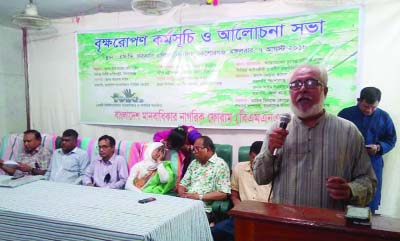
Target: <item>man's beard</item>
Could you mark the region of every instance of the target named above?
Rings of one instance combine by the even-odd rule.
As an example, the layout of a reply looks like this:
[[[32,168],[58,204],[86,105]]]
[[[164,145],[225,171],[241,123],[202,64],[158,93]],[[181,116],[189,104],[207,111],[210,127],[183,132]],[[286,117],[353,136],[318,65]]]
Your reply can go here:
[[[308,111],[303,111],[293,104],[293,102],[291,102],[291,109],[296,116],[303,119],[311,117],[316,116],[322,112],[323,111],[325,98],[324,92],[321,92],[320,101],[312,106],[311,109],[307,110]]]

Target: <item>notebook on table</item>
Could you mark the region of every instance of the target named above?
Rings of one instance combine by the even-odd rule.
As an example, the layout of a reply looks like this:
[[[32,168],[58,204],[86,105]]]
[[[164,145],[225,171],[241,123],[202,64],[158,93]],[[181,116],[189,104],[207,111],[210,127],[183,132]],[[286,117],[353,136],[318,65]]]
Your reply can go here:
[[[12,176],[4,175],[0,175],[0,187],[5,187],[12,188],[16,187],[29,183],[43,179],[44,179],[44,176],[40,175],[34,175],[36,176],[30,175],[26,175],[16,179],[11,179],[14,177]]]

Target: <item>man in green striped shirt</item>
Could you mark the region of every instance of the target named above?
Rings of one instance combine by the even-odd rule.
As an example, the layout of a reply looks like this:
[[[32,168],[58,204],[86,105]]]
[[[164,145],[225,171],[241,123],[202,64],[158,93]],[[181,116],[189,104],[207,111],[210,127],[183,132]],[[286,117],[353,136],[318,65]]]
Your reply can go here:
[[[343,210],[346,204],[351,204],[359,206],[366,206],[372,198],[376,190],[377,180],[364,147],[364,140],[361,134],[353,123],[326,112],[324,108],[324,102],[328,91],[327,82],[327,71],[322,67],[307,65],[301,65],[294,70],[289,80],[291,107],[294,114],[293,120],[288,124],[287,129],[280,128],[279,123],[275,123],[267,131],[261,152],[256,158],[254,164],[254,176],[259,185],[273,183],[273,202],[285,204],[323,208],[330,208]]]

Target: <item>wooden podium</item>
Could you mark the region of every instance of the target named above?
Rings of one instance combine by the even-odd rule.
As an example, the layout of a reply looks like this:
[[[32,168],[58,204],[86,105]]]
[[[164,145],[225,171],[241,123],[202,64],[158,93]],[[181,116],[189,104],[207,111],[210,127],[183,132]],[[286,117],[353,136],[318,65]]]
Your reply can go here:
[[[395,240],[400,241],[400,219],[377,216],[372,216],[372,226],[367,226],[347,224],[344,216],[344,212],[330,209],[312,208],[257,202],[255,201],[243,201],[228,213],[234,217],[235,233],[235,241],[289,241],[293,240],[300,241],[366,241]]]

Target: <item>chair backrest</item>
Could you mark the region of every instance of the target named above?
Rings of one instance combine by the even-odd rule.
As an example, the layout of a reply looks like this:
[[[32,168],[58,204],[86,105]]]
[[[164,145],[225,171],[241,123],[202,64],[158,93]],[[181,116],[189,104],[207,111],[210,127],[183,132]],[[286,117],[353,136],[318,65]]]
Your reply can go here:
[[[215,144],[215,145],[217,156],[225,160],[225,163],[226,161],[230,170],[232,169],[232,145],[226,144]]]
[[[124,157],[127,162],[129,170],[136,163],[143,159],[143,154],[147,146],[147,142],[135,142],[127,140],[116,140],[115,153]],[[82,137],[84,138],[78,138],[78,146],[82,149],[87,151],[89,156],[90,160],[92,160],[98,156],[98,139],[96,138]]]
[[[238,155],[238,161],[241,162],[249,161],[249,156],[250,146],[241,146],[240,148],[239,146]]]
[[[221,158],[227,163],[230,170],[232,170],[232,145],[226,144],[216,144],[214,143],[216,150],[217,156]],[[194,160],[195,158],[193,152],[190,159],[190,162]]]

